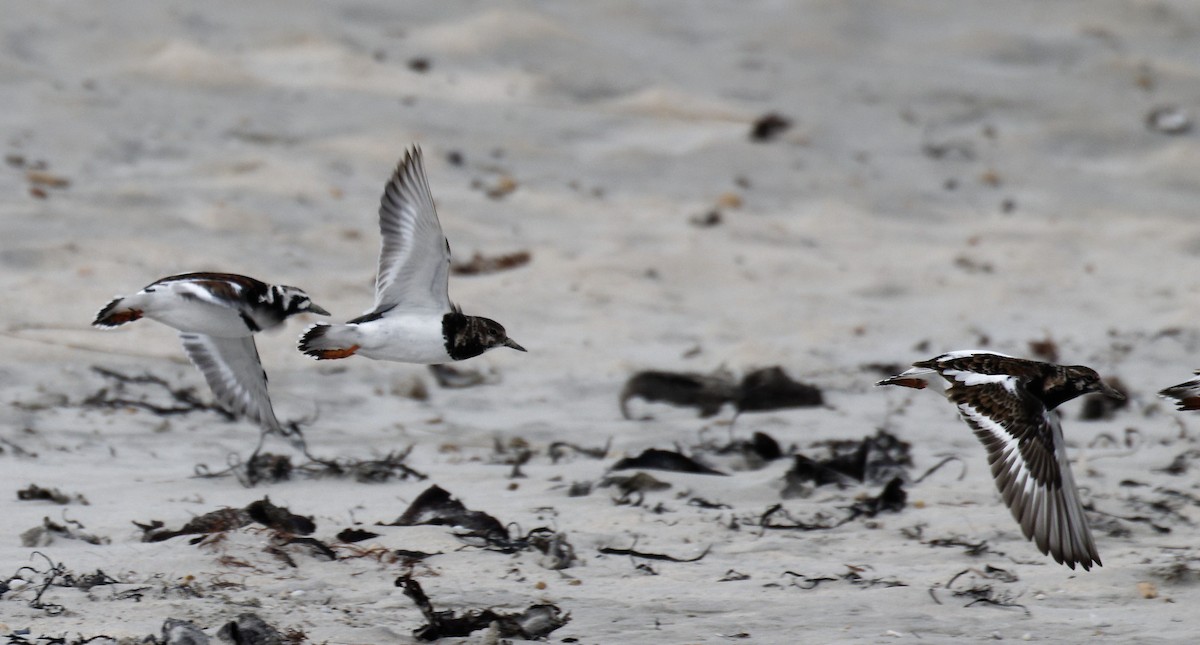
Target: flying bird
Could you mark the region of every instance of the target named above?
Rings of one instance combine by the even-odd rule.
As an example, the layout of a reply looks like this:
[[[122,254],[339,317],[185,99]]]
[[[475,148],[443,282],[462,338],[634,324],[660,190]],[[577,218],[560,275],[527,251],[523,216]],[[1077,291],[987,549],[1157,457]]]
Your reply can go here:
[[[995,483],[1026,538],[1034,541],[1041,552],[1052,556],[1056,561],[1074,569],[1077,564],[1085,570],[1101,563],[1068,462],[1057,406],[1086,393],[1097,392],[1118,400],[1126,397],[1103,381],[1095,371],[1085,366],[1064,366],[981,351],[955,351],[913,364],[913,368],[876,384],[923,389],[938,375],[947,382],[945,393],[986,449]]]
[[[339,359],[358,354],[372,359],[424,364],[439,364],[471,358],[495,348],[506,347],[525,352],[524,348],[508,337],[503,326],[488,318],[465,315],[448,297],[450,247],[439,222],[425,172],[421,150],[415,146],[405,154],[385,188],[378,211],[382,242],[377,272],[374,306],[363,315],[340,325],[318,324],[310,326],[300,338],[299,351],[318,359]]]
[[[97,315],[92,325],[101,328],[113,328],[144,318],[153,319],[178,330],[186,354],[203,375],[220,405],[234,414],[257,422],[262,429],[256,455],[267,432],[287,437],[302,449],[303,438],[298,429],[281,425],[273,410],[267,388],[267,381],[254,340],[254,334],[280,326],[289,317],[302,313],[329,314],[313,302],[304,291],[295,287],[268,284],[246,276],[226,273],[190,273],[161,278],[135,294],[114,298]]]

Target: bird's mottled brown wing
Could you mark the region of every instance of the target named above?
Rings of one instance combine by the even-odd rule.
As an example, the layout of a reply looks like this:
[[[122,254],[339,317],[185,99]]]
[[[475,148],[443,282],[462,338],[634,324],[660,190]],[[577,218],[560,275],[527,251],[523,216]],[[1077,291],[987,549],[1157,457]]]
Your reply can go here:
[[[243,301],[249,303],[262,302],[269,290],[269,285],[253,278],[236,274],[208,272],[196,272],[165,277],[147,286],[145,291],[152,291],[161,287],[171,288],[195,299],[221,304]]]
[[[999,353],[980,350],[966,350],[946,353],[932,359],[915,363],[915,367],[933,369],[945,375],[950,372],[988,376],[1011,376],[1020,379],[1029,379],[1037,377],[1048,364],[1014,357]]]
[[[986,448],[993,476],[1005,502],[1021,526],[1025,536],[1035,541],[1039,549],[1072,568],[1078,563],[1085,571],[1100,561],[1067,460],[1058,417],[1027,391],[1018,377],[998,374],[981,374],[947,369],[943,374],[951,383],[946,395],[958,406],[960,413]]]

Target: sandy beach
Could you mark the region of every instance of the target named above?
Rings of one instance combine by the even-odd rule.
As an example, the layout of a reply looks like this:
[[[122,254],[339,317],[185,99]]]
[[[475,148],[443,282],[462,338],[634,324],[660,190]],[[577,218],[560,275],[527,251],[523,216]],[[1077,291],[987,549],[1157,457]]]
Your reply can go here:
[[[436,610],[512,612],[549,604],[570,618],[545,638],[552,643],[732,643],[1192,642],[1200,626],[1200,496],[1192,463],[1200,457],[1200,413],[1179,413],[1155,394],[1200,369],[1200,189],[1195,118],[1200,112],[1200,7],[1188,2],[615,2],[393,3],[368,0],[350,3],[19,3],[6,7],[0,56],[4,160],[0,176],[0,586],[0,636],[12,643],[162,643],[165,620],[188,621],[216,644],[223,625],[254,613],[291,643],[410,644],[427,620],[396,580],[417,580]],[[347,473],[318,468],[277,440],[266,447],[296,467],[287,480],[250,485],[221,471],[253,451],[259,429],[221,414],[171,328],[146,320],[109,332],[89,327],[100,306],[168,274],[221,270],[303,288],[339,322],[369,309],[374,292],[380,191],[407,146],[420,144],[455,264],[528,253],[527,263],[451,277],[450,296],[468,313],[497,319],[528,352],[497,351],[456,365],[481,381],[467,387],[442,386],[428,367],[357,359],[316,362],[296,352],[296,337],[317,317],[301,316],[256,340],[279,418],[301,423],[313,454],[340,463]],[[1093,415],[1085,398],[1062,406],[1064,434],[1104,566],[1085,572],[1057,564],[1025,539],[995,490],[983,449],[951,405],[934,394],[872,386],[916,360],[970,347],[1090,367],[1124,387],[1129,404]],[[632,399],[625,419],[618,400],[629,378],[648,370],[739,378],[772,365],[821,392],[822,405],[701,417],[694,408]],[[795,453],[819,460],[881,431],[907,444],[901,505],[864,512],[886,481],[788,486]],[[485,541],[459,525],[392,525],[432,485],[504,525],[509,542]],[[312,521],[309,533],[256,522],[153,541],[141,525],[175,529],[221,508],[242,509],[261,499]],[[612,467],[649,449],[676,451],[722,474]],[[775,439],[782,454],[774,460],[744,448],[757,432]],[[442,642],[525,641],[490,628]],[[363,480],[348,465],[404,455]],[[612,479],[642,472],[659,482],[630,492]],[[346,528],[375,534],[350,543]],[[551,534],[559,551],[537,548]]]

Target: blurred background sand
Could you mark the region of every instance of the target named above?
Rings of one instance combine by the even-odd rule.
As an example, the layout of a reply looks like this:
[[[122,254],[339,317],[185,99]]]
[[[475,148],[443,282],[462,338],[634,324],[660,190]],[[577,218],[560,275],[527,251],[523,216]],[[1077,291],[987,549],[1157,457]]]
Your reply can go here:
[[[553,520],[585,555],[574,586],[532,562],[454,553],[434,562],[426,591],[450,608],[556,602],[575,618],[550,640],[723,643],[743,632],[753,642],[964,641],[997,637],[1052,641],[1169,642],[1195,634],[1194,504],[1180,504],[1167,535],[1135,522],[1097,537],[1105,567],[1080,576],[1041,557],[1022,537],[993,490],[981,449],[948,404],[923,394],[873,391],[877,363],[898,365],[975,345],[1029,357],[1031,341],[1051,340],[1062,362],[1087,364],[1126,383],[1133,404],[1112,420],[1084,423],[1068,405],[1065,424],[1079,482],[1101,512],[1136,515],[1125,481],[1192,491],[1192,478],[1156,471],[1195,446],[1197,419],[1173,413],[1153,395],[1200,367],[1195,270],[1200,262],[1196,134],[1147,126],[1153,111],[1179,109],[1185,121],[1200,103],[1200,8],[1188,2],[670,2],[355,3],[19,3],[6,7],[0,39],[0,128],[6,163],[0,170],[0,397],[0,510],[0,575],[30,561],[17,535],[60,509],[16,501],[11,491],[32,481],[84,493],[91,501],[68,515],[113,540],[105,547],[62,542],[41,549],[74,569],[100,568],[135,585],[223,575],[214,554],[172,542],[143,546],[131,520],[182,523],[193,515],[269,495],[327,528],[393,519],[428,483],[296,482],[246,490],[232,480],[192,480],[192,466],[251,450],[255,429],[207,414],[173,418],[80,408],[80,401],[103,384],[90,365],[148,372],[203,389],[171,330],[148,322],[107,334],[87,327],[105,301],[175,272],[219,269],[304,288],[339,319],[369,308],[379,241],[375,213],[384,180],[410,142],[424,147],[432,190],[456,259],[529,251],[527,267],[452,280],[451,295],[468,312],[498,319],[530,353],[492,352],[470,365],[500,375],[497,385],[442,391],[421,367],[356,360],[317,365],[293,350],[302,323],[258,340],[280,417],[313,419],[307,434],[318,453],[365,456],[414,445],[410,463],[469,504],[529,527]],[[919,472],[951,453],[965,460],[965,481],[949,470],[909,489],[923,505],[869,527],[858,521],[829,533],[757,536],[724,528],[777,502],[785,463],[730,478],[673,477],[678,488],[733,506],[707,515],[663,494],[675,516],[613,505],[607,493],[568,499],[565,484],[602,475],[614,456],[712,435],[767,430],[787,445],[866,435],[883,425],[913,443]],[[163,591],[138,603],[62,589],[70,614],[53,619],[6,595],[1,629],[137,636],[155,632],[167,616],[218,625],[254,599],[265,618],[305,629],[314,643],[406,642],[419,614],[391,585],[394,567],[311,563],[287,572],[268,562],[229,590],[186,599]],[[621,420],[615,397],[636,369],[735,370],[776,364],[825,390],[828,408],[709,420],[664,408],[647,424]],[[916,525],[998,544],[1021,579],[1004,588],[1030,611],[933,602],[927,590],[983,560],[906,541],[899,529]],[[595,546],[632,540],[677,554],[718,544],[702,564],[663,564],[649,577],[621,558],[595,558]],[[783,570],[836,574],[859,565],[909,586],[790,588]],[[493,443],[518,437],[538,451],[518,489],[508,489],[508,467],[489,463]],[[552,464],[543,451],[556,439],[597,446],[612,438],[610,460]],[[456,549],[448,532],[405,530],[383,537],[387,548]],[[786,502],[796,512],[854,497],[852,489]],[[790,124],[762,142],[751,139],[756,122],[773,113]],[[428,401],[404,398],[415,378],[430,386]],[[1146,600],[1137,582],[1158,584],[1161,596]],[[748,581],[715,582],[735,567]]]

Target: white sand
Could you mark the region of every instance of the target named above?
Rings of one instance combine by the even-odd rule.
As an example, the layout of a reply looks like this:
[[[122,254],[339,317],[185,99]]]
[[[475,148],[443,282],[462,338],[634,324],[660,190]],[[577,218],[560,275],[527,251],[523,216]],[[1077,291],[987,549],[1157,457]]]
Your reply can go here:
[[[537,555],[464,551],[447,527],[388,528],[359,546],[444,551],[415,569],[438,609],[515,608],[553,601],[573,616],[550,640],[589,643],[962,642],[998,638],[1053,642],[1188,642],[1198,630],[1196,574],[1169,581],[1163,566],[1197,559],[1193,503],[1168,518],[1130,499],[1168,500],[1158,486],[1195,493],[1194,477],[1157,471],[1200,440],[1200,416],[1177,414],[1153,395],[1199,366],[1196,136],[1149,132],[1143,117],[1158,105],[1200,106],[1199,8],[1188,2],[957,3],[780,2],[394,3],[376,0],[318,7],[296,3],[12,3],[4,9],[0,72],[4,149],[72,182],[33,198],[23,168],[0,167],[0,352],[0,511],[0,581],[27,564],[45,567],[18,536],[46,518],[77,521],[110,545],[60,539],[38,550],[79,575],[100,568],[122,584],[46,593],[67,610],[56,618],[29,606],[29,588],[0,597],[0,634],[144,637],[170,617],[195,621],[209,632],[246,610],[319,643],[407,643],[422,617],[392,584],[402,566],[363,558],[326,563],[296,550],[296,569],[263,552],[266,533],[247,528],[213,547],[188,546],[186,537],[145,545],[132,521],[180,525],[193,516],[266,496],[316,520],[322,541],[353,523],[391,522],[431,482],[522,530],[548,525],[567,534],[584,564],[558,573],[539,567]],[[303,287],[339,319],[369,307],[378,242],[374,215],[383,181],[407,144],[424,146],[433,190],[456,257],[530,250],[533,263],[515,271],[452,280],[451,295],[469,312],[498,319],[530,353],[498,351],[464,365],[498,371],[501,384],[442,391],[423,368],[357,359],[318,365],[293,350],[303,321],[258,341],[281,417],[317,417],[306,431],[317,454],[363,458],[414,445],[409,462],[432,482],[295,481],[246,489],[232,479],[192,479],[192,467],[251,450],[257,430],[205,413],[163,419],[147,412],[82,409],[79,402],[105,384],[90,365],[155,374],[206,393],[171,330],[147,321],[110,334],[87,327],[106,299],[175,272],[218,269]],[[777,503],[787,460],[727,478],[655,473],[675,488],[646,497],[670,512],[614,505],[609,489],[571,499],[565,485],[599,478],[618,456],[727,436],[728,412],[714,422],[659,406],[653,423],[621,420],[615,398],[636,369],[743,370],[777,363],[826,391],[829,408],[743,416],[734,435],[760,430],[805,450],[818,439],[861,437],[884,425],[914,444],[917,474],[949,454],[963,458],[908,491],[922,506],[820,532],[729,530]],[[1162,535],[1144,523],[1109,521],[1096,537],[1105,566],[1083,574],[1055,564],[1026,542],[993,490],[981,448],[948,404],[928,394],[875,390],[869,363],[903,363],[981,344],[1018,356],[1049,336],[1063,358],[1123,379],[1133,403],[1110,422],[1079,422],[1079,402],[1065,406],[1066,431],[1085,498],[1106,514],[1150,516],[1173,531]],[[973,605],[944,588],[956,573],[987,564],[1016,573],[1016,582],[979,581],[1029,610]],[[785,572],[838,577],[851,565],[909,586],[867,588],[836,580],[802,591]],[[869,489],[827,490],[783,503],[798,518],[833,511]],[[538,452],[512,488],[506,466],[491,463],[493,442],[518,438]],[[928,547],[900,532],[920,524],[926,536],[985,540],[1004,557]],[[686,558],[713,549],[697,563],[649,562],[657,576],[597,547],[636,547]],[[545,448],[558,439],[595,447],[612,438],[609,457],[550,462]],[[15,501],[29,482],[87,496],[89,506]],[[771,110],[795,125],[769,144],[747,140],[752,121]],[[712,229],[689,225],[730,192],[742,200]],[[431,386],[426,403],[395,395],[413,377]],[[496,201],[483,191],[512,178],[518,189]],[[733,506],[723,511],[688,506],[689,495]],[[1156,584],[1159,598],[1143,599],[1136,583]],[[409,70],[412,58],[428,58],[428,72]],[[730,569],[750,578],[719,583]],[[140,601],[118,595],[144,587]]]

